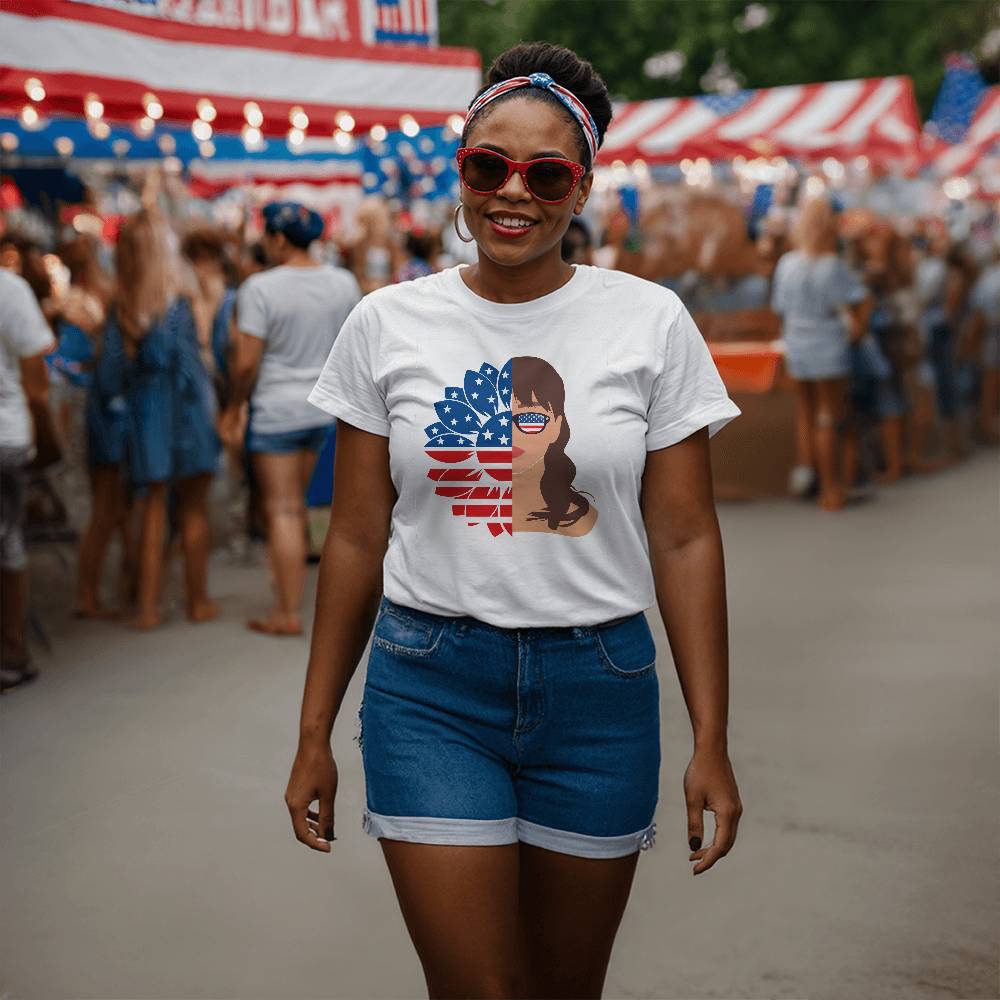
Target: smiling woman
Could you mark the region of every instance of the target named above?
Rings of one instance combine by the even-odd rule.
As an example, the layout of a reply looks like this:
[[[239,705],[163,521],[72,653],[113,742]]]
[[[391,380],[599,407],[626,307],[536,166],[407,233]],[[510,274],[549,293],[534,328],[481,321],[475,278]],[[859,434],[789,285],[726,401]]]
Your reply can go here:
[[[721,543],[711,493],[708,438],[738,414],[691,317],[673,292],[632,275],[562,260],[562,237],[590,197],[594,156],[612,115],[606,88],[592,66],[565,48],[534,42],[499,55],[467,115],[459,160],[464,219],[477,245],[477,261],[370,292],[349,314],[309,399],[339,419],[333,511],[322,562],[299,749],[286,796],[297,837],[316,851],[331,851],[336,772],[328,747],[333,718],[374,626],[361,713],[366,798],[361,827],[381,845],[431,997],[600,997],[614,940],[629,896],[639,854],[653,846],[660,770],[659,681],[646,610],[659,601],[697,739],[684,784],[693,873],[710,869],[733,844],[741,806],[726,749],[727,653]],[[705,809],[717,814],[713,841],[701,848]]]

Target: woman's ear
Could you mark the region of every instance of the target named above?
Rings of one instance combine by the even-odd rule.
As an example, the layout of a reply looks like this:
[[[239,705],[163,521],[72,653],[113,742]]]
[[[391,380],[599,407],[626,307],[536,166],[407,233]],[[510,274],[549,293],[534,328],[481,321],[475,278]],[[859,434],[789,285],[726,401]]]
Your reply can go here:
[[[594,178],[592,169],[585,176],[581,182],[576,203],[573,210],[575,215],[580,215],[582,212],[588,199]]]

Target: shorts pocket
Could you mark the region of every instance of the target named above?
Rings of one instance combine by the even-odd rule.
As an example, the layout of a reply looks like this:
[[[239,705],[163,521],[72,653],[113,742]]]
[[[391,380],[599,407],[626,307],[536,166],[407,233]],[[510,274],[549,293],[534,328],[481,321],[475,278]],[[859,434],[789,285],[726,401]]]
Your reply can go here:
[[[594,632],[600,658],[604,667],[617,676],[628,678],[636,678],[648,675],[655,670],[656,648],[649,625],[644,613],[640,612],[622,622],[597,627]]]
[[[434,652],[438,646],[445,630],[445,623],[431,623],[391,606],[384,606],[375,624],[373,635],[373,644],[388,652],[417,657],[425,657]]]

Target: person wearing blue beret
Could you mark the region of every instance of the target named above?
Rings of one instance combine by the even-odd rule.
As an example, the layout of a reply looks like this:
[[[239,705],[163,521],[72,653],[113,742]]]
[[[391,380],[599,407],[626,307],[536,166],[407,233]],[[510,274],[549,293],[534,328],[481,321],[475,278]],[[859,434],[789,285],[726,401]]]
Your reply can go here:
[[[272,268],[250,276],[239,289],[236,306],[236,342],[230,377],[230,397],[219,427],[226,442],[236,448],[243,440],[243,405],[249,401],[249,420],[244,441],[263,495],[275,598],[270,614],[247,622],[250,629],[272,635],[296,635],[302,632],[301,613],[307,550],[306,492],[317,458],[330,432],[334,419],[306,400],[345,320],[362,295],[357,279],[345,269],[318,262],[310,248],[323,235],[324,221],[316,211],[295,202],[274,202],[263,209],[265,231],[262,244]]]

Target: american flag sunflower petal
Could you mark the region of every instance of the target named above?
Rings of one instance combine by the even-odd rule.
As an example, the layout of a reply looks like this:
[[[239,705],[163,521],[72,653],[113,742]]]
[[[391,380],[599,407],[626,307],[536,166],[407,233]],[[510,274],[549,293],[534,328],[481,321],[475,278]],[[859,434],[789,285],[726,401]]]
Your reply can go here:
[[[481,373],[468,370],[465,375],[464,384],[465,397],[468,403],[487,418],[495,414],[498,408],[497,391],[494,383]]]
[[[510,409],[512,392],[512,359],[506,362],[500,370],[497,379],[498,395],[502,408]]]
[[[447,399],[435,403],[435,409],[446,430],[453,433],[461,433],[474,435],[478,433],[481,423],[479,414],[465,402],[461,402],[456,399]]]

